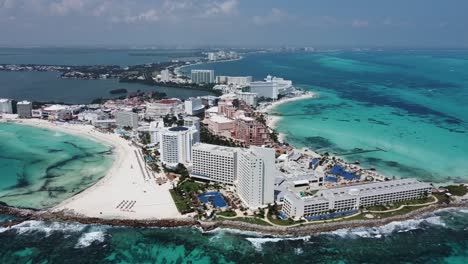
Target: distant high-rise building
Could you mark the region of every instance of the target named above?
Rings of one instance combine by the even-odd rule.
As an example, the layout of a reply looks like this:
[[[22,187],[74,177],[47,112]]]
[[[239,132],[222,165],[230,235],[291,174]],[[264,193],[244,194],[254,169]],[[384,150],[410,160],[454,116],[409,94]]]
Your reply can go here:
[[[269,204],[274,202],[274,191],[275,169],[275,150],[271,148],[264,148],[252,146],[248,149],[239,151],[238,154],[237,182],[236,187],[238,196],[247,207],[251,209],[255,209],[266,206]]]
[[[161,77],[161,81],[164,82],[168,82],[170,81],[170,77],[169,70],[167,69],[163,70],[160,73]]]
[[[22,118],[31,118],[32,116],[32,103],[28,101],[22,101],[17,103],[17,112],[19,117]]]
[[[12,100],[8,99],[1,99],[0,97],[0,113],[10,114],[14,113],[13,112]]]
[[[124,127],[137,128],[138,126],[138,114],[131,111],[120,111],[116,113],[115,114],[116,124],[117,126],[122,128]]]
[[[238,98],[238,99],[242,100],[247,104],[251,106],[256,106],[257,104],[257,95],[256,93],[246,92],[237,92],[236,94]]]
[[[191,127],[176,127],[166,128],[160,132],[160,141],[159,139],[160,147],[161,159],[162,163],[169,167],[176,167],[180,163],[185,164],[191,162],[192,156],[192,146],[197,142],[196,135],[199,131],[193,126]]]
[[[258,97],[261,97],[274,99],[278,99],[278,95],[285,95],[295,90],[292,84],[292,81],[288,80],[284,80],[283,78],[279,78],[268,75],[265,81],[259,81],[251,82],[249,86],[250,86],[250,92],[257,93]]]
[[[201,84],[205,84],[214,83],[214,71],[212,70],[191,70],[191,77],[192,83]]]

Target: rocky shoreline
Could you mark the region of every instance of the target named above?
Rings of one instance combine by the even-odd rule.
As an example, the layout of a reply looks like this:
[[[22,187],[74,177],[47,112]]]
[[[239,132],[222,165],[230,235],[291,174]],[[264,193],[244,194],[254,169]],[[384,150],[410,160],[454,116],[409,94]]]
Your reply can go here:
[[[443,209],[460,208],[468,208],[468,203],[444,204],[437,204],[418,209],[407,214],[379,219],[356,220],[333,222],[332,220],[326,223],[302,225],[293,227],[283,226],[265,226],[237,221],[224,220],[220,221],[201,221],[189,218],[183,219],[153,219],[143,220],[121,219],[108,219],[87,217],[78,215],[72,212],[68,212],[64,211],[58,212],[43,211],[30,209],[22,209],[0,205],[0,213],[17,217],[18,219],[2,225],[7,228],[29,220],[45,221],[64,222],[75,222],[83,224],[94,224],[114,226],[137,227],[157,227],[164,228],[187,227],[198,227],[205,231],[211,231],[220,228],[261,233],[267,235],[296,236],[302,236],[344,229],[363,227],[375,227],[382,226],[397,221],[403,221],[413,219],[420,219],[437,210]]]

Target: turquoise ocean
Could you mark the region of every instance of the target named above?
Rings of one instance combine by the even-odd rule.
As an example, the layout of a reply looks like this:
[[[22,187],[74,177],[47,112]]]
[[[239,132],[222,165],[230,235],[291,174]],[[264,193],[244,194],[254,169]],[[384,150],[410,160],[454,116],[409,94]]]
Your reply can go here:
[[[51,207],[94,184],[97,180],[103,177],[112,164],[113,156],[111,148],[86,138],[82,138],[59,132],[30,126],[7,123],[0,123],[0,201],[12,206],[39,209]]]
[[[468,181],[468,51],[387,51],[379,52],[291,53],[261,54],[250,56],[240,61],[201,65],[197,65],[192,68],[214,69],[216,75],[252,75],[257,81],[269,74],[292,80],[297,87],[318,93],[319,98],[291,102],[279,106],[272,112],[282,117],[277,126],[277,131],[286,135],[286,141],[297,147],[308,147],[322,153],[328,152],[340,156],[349,162],[360,161],[364,168],[374,167],[379,171],[389,176],[404,177],[413,177],[434,182]],[[352,154],[360,151],[373,151],[362,154]],[[191,68],[184,68],[187,73]]]
[[[374,166],[380,171],[392,175],[444,182],[467,179],[467,125],[468,51],[388,51],[382,52],[288,53],[262,54],[250,55],[239,61],[195,66],[199,68],[214,68],[217,75],[253,75],[256,80],[271,74],[290,79],[299,87],[317,92],[320,99],[297,101],[282,105],[273,111],[284,118],[278,123],[278,130],[286,135],[287,141],[299,147],[306,146],[324,152],[331,152],[353,161],[357,159],[365,166]],[[423,219],[391,223],[382,227],[349,229],[303,237],[276,237],[230,230],[217,230],[205,233],[193,228],[133,228],[38,221],[27,221],[8,229],[0,227],[0,263],[468,263],[468,209],[438,211]],[[0,124],[0,200],[16,206],[43,208],[51,206],[94,182],[105,173],[113,160],[109,149],[92,141],[46,130],[10,124]],[[376,148],[386,150],[359,155],[345,155],[358,149],[370,150]],[[64,54],[53,57],[57,61],[69,59],[76,51],[59,50]],[[12,216],[0,215],[0,224],[15,220]],[[57,79],[52,75],[44,80],[53,84]],[[106,54],[100,55],[98,51],[94,56],[105,60]],[[29,63],[33,62],[43,55],[34,55]],[[16,86],[12,81],[8,90],[14,91]],[[3,93],[0,87],[0,97],[8,96]],[[36,54],[42,51],[27,51]]]

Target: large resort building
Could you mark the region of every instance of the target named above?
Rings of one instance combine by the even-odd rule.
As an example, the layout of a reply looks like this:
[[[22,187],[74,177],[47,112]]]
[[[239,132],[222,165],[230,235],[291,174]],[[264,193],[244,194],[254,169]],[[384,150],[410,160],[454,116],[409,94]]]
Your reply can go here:
[[[179,163],[184,164],[191,162],[192,154],[192,148],[193,144],[198,143],[197,138],[197,134],[198,132],[195,126],[190,127],[175,127],[165,128],[159,133],[160,137],[159,144],[160,142],[160,147],[161,159],[162,163],[168,167],[175,168]]]
[[[336,211],[344,211],[355,210],[379,204],[386,204],[406,200],[422,198],[431,194],[432,186],[427,183],[420,182],[414,179],[402,179],[398,180],[379,182],[314,191],[314,193],[308,193],[302,192],[298,193],[291,191],[284,196],[283,212],[290,218],[297,220],[298,219],[310,217],[316,215],[324,214]]]
[[[228,184],[233,184],[237,177],[237,148],[226,147],[208,144],[200,144],[193,145],[192,152],[192,159],[193,165],[191,177],[206,180]]]
[[[252,146],[248,149],[242,150],[238,153],[238,177],[236,186],[238,195],[241,201],[249,208],[255,210],[260,207],[264,207],[274,202],[275,165],[275,150],[271,148],[265,148]]]

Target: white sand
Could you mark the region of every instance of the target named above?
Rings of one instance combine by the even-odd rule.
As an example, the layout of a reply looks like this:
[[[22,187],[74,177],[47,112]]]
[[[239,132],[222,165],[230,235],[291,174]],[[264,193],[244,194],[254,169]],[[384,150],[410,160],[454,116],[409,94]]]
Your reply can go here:
[[[112,146],[115,154],[115,160],[111,168],[105,176],[93,186],[65,201],[50,210],[56,211],[65,210],[72,210],[76,213],[90,217],[97,217],[109,219],[157,219],[180,218],[184,217],[178,211],[169,192],[172,187],[169,182],[160,186],[156,184],[153,175],[148,175],[148,171],[141,171],[135,152],[140,153],[138,149],[116,134],[108,134],[95,131],[92,126],[88,125],[72,124],[56,124],[43,120],[30,119],[26,120],[19,120],[16,122],[39,127],[46,128],[89,138],[98,142]],[[123,200],[136,202],[132,209],[127,211],[116,208]],[[140,163],[144,167],[143,157],[139,154]],[[158,177],[165,175],[155,175]]]

